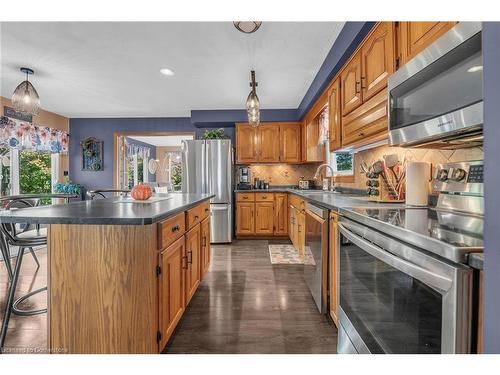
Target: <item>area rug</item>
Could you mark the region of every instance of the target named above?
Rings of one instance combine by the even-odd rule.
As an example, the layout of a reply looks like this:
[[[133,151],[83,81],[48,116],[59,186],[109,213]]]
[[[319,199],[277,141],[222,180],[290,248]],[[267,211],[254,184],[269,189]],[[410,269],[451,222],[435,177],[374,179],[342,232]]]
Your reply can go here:
[[[290,244],[269,244],[269,252],[271,264],[298,264],[315,265],[314,259],[311,252],[309,247],[305,246],[305,252],[304,257],[301,257],[298,251]]]

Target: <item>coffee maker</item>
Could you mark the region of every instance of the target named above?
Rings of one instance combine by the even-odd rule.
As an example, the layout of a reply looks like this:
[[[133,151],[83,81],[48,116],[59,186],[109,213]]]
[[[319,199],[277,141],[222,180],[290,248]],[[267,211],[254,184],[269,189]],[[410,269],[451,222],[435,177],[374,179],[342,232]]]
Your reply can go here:
[[[238,167],[238,179],[237,188],[240,190],[248,190],[252,189],[251,180],[251,172],[249,167]]]

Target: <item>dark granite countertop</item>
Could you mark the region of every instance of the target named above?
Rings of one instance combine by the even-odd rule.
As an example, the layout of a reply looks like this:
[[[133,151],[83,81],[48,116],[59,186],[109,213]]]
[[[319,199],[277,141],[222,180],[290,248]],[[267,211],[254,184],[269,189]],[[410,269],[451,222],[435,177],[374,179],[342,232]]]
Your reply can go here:
[[[168,199],[160,200],[151,203],[131,202],[130,198],[123,198],[119,197],[75,202],[70,203],[13,210],[0,211],[0,221],[9,223],[16,222],[36,224],[87,224],[110,225],[147,225],[160,221],[177,213],[189,209],[194,206],[215,196],[214,195],[202,194],[190,194],[174,193],[168,195]],[[167,195],[156,195],[160,198],[167,197]]]
[[[479,270],[483,270],[484,264],[484,253],[472,253],[468,255],[468,265],[471,267]]]

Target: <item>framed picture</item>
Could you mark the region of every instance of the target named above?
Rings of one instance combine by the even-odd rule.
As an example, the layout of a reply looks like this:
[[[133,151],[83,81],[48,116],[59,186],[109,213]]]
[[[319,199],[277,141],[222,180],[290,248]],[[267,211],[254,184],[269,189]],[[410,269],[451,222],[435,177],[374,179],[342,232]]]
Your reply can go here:
[[[97,139],[93,137],[85,138],[81,143],[82,151],[82,171],[103,171],[103,141]]]

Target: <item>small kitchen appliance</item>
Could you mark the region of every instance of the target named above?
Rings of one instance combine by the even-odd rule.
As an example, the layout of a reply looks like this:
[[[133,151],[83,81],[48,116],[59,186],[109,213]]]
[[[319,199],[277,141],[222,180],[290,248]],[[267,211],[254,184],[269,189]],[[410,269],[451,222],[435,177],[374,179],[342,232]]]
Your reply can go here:
[[[338,353],[471,353],[476,346],[474,333],[477,329],[477,318],[473,305],[478,293],[476,272],[468,265],[469,254],[483,251],[484,204],[483,181],[483,161],[437,164],[431,186],[438,198],[436,207],[362,207],[343,210],[339,223],[338,269],[339,289],[338,293],[339,323]]]

